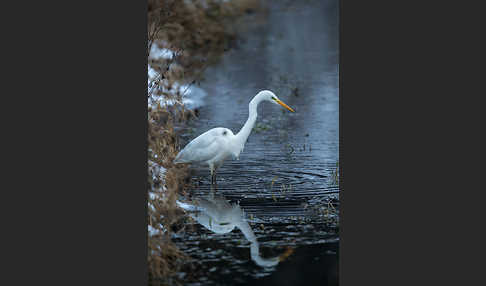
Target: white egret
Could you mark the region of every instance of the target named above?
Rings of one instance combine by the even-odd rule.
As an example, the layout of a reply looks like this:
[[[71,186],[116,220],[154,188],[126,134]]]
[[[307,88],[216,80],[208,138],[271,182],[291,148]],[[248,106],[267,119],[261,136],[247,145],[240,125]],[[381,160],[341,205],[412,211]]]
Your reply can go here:
[[[292,112],[296,112],[283,102],[272,92],[267,90],[262,90],[249,102],[249,115],[246,122],[239,132],[235,136],[230,129],[222,127],[213,128],[194,139],[181,150],[175,158],[174,163],[206,163],[209,167],[211,174],[211,183],[216,183],[216,170],[223,164],[224,160],[231,156],[236,159],[239,159],[239,155],[243,150],[246,142],[257,119],[257,106],[263,101],[268,101],[282,106]]]

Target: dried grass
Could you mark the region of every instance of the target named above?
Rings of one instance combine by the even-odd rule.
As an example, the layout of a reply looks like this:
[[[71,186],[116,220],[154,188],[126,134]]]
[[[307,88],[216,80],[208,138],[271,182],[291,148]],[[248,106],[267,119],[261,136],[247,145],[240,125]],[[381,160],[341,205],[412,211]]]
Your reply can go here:
[[[195,114],[188,111],[182,103],[183,95],[179,89],[173,87],[179,84],[191,84],[198,80],[205,67],[217,60],[225,50],[229,49],[236,38],[230,24],[237,16],[251,9],[257,9],[259,1],[255,0],[246,0],[225,2],[212,0],[195,0],[191,1],[177,0],[148,0],[148,48],[147,53],[148,63],[159,74],[149,85],[148,98],[160,95],[177,103],[169,107],[160,105],[148,108],[148,159],[149,203],[147,224],[158,233],[148,236],[148,253],[149,285],[171,285],[179,283],[175,274],[188,257],[175,246],[171,239],[171,234],[175,225],[180,224],[180,214],[176,206],[177,195],[183,194],[188,182],[188,173],[185,167],[175,166],[172,162],[177,154],[179,143],[178,136],[174,129],[174,125],[183,122]],[[175,52],[174,57],[154,59],[149,57],[151,49],[154,44]],[[164,173],[160,172],[161,167],[165,169]]]

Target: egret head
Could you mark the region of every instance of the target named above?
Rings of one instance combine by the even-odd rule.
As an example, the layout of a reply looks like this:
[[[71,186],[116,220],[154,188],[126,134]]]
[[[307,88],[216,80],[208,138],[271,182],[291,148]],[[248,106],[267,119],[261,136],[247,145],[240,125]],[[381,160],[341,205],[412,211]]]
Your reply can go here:
[[[295,111],[283,102],[272,92],[268,90],[263,90],[258,93],[258,96],[260,96],[265,100],[269,101],[275,104],[280,105],[292,112],[296,112]]]

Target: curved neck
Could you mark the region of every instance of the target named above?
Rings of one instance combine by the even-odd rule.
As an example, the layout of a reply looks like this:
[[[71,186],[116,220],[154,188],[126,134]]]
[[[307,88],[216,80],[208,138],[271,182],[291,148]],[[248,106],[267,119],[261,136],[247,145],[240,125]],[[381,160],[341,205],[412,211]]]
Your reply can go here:
[[[239,132],[236,135],[236,136],[241,144],[245,144],[252,130],[257,118],[257,107],[261,100],[261,99],[256,97],[252,99],[252,100],[249,104],[249,116],[246,122]]]

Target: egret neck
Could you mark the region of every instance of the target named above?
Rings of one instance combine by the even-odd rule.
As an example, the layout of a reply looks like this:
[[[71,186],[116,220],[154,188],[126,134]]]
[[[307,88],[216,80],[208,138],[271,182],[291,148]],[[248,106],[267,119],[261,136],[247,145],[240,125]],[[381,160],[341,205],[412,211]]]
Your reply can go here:
[[[237,139],[236,141],[241,145],[241,149],[240,152],[242,151],[247,140],[253,128],[257,118],[257,108],[258,104],[264,99],[261,97],[257,96],[251,100],[249,104],[249,114],[248,118],[246,122],[239,132],[235,135]]]

